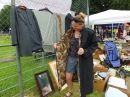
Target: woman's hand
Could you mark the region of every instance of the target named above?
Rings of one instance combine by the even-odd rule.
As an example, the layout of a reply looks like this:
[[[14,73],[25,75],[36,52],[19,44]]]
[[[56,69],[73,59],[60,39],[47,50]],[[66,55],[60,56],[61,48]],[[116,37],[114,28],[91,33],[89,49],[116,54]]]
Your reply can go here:
[[[54,43],[54,47],[56,50],[57,44],[57,43]]]
[[[78,53],[78,55],[83,55],[84,53],[84,49],[83,48],[79,48]]]

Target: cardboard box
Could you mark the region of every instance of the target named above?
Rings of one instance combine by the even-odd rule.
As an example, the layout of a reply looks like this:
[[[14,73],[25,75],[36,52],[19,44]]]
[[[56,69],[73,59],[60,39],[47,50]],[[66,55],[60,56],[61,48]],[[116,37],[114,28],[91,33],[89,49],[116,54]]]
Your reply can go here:
[[[108,78],[109,80],[109,75],[104,79],[106,80],[102,80],[94,79],[93,86],[94,90],[100,91],[101,92],[105,91],[107,84]],[[94,73],[98,71],[101,72],[108,72],[108,68],[106,68],[103,66],[99,64],[99,65],[94,66]]]
[[[109,75],[104,79],[106,80],[102,80],[94,79],[93,86],[94,90],[101,91],[99,92],[104,92],[106,88],[108,79],[109,79]]]
[[[94,67],[94,72],[100,71],[101,72],[108,72],[108,68],[105,67],[100,64],[95,66]]]

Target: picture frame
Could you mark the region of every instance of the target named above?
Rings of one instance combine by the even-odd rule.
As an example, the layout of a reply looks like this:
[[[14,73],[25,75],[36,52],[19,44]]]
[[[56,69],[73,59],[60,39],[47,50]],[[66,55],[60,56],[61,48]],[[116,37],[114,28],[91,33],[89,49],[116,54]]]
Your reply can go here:
[[[38,89],[40,96],[41,97],[47,97],[52,94],[54,93],[54,88],[50,75],[48,70],[45,70],[45,71],[34,74],[34,75]]]
[[[57,86],[58,87],[59,87],[58,76],[56,65],[56,60],[53,61],[48,63],[49,66],[53,76],[56,84]],[[66,83],[65,85],[63,85],[60,91],[62,91],[68,87]]]

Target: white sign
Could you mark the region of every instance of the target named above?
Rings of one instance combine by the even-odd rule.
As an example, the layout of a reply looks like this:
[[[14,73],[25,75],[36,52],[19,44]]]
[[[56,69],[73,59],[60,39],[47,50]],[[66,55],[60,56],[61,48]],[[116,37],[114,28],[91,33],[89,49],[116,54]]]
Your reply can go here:
[[[15,0],[15,5],[18,6],[20,5],[25,6],[30,9],[33,9],[37,10],[47,8],[52,12],[54,13],[65,14],[65,15],[72,12],[70,12],[71,3],[72,5],[72,0]]]

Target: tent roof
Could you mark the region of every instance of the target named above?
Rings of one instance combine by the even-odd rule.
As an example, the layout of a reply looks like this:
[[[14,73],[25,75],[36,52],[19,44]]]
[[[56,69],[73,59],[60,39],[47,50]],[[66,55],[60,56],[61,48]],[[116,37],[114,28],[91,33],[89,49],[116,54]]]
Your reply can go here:
[[[120,23],[129,22],[130,20],[130,11],[122,10],[109,10],[95,14],[89,16],[89,23],[92,24],[101,24],[116,23]],[[86,20],[87,22],[87,17]]]

